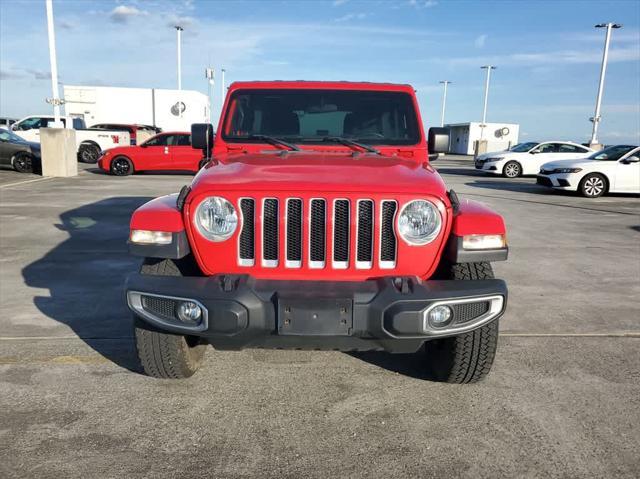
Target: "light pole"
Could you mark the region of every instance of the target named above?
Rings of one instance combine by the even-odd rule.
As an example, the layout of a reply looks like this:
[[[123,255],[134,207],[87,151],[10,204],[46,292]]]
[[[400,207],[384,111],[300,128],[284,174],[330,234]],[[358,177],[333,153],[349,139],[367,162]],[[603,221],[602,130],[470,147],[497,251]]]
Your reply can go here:
[[[440,81],[439,83],[444,85],[443,99],[442,102],[441,123],[441,127],[445,126],[444,125],[445,113],[446,106],[447,90],[448,84],[452,83],[451,81],[445,80],[444,81]]]
[[[205,68],[205,75],[208,81],[208,87],[209,107],[210,109],[209,114],[211,123],[213,119],[212,117],[213,115],[213,91],[215,76],[215,72],[213,68]]]
[[[225,87],[225,74],[226,70],[224,69],[225,68],[221,69],[221,111],[223,109],[226,94]]]
[[[57,63],[54,26],[53,17],[53,9],[52,0],[45,0],[47,18],[48,36],[51,75],[52,91],[53,98],[47,100],[47,102],[53,104],[54,114],[54,127],[61,127],[60,114],[60,106],[62,102],[59,97]]]
[[[179,24],[174,26],[177,32],[177,76],[178,90],[181,90],[181,33],[183,29]]]
[[[486,69],[487,71],[486,79],[485,83],[484,100],[483,112],[481,128],[481,139],[485,138],[484,137],[484,129],[486,125],[486,118],[488,101],[489,87],[490,83],[491,71],[498,67],[490,65],[486,65],[481,67],[481,69]]]
[[[598,145],[597,135],[599,123],[601,119],[600,111],[603,93],[605,76],[608,58],[608,55],[612,29],[618,29],[622,27],[622,25],[609,22],[610,23],[594,25],[597,28],[606,28],[605,44],[604,49],[601,68],[599,84],[596,102],[594,117],[590,119],[593,123],[592,135],[591,137],[590,146]]]

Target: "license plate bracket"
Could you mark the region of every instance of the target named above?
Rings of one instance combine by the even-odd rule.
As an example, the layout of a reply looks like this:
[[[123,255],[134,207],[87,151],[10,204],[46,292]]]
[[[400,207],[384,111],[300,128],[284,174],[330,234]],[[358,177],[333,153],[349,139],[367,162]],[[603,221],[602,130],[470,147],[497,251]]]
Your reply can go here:
[[[278,297],[278,334],[283,335],[322,336],[350,336],[353,325],[353,304],[351,299],[332,298],[328,299],[316,299],[286,298]]]

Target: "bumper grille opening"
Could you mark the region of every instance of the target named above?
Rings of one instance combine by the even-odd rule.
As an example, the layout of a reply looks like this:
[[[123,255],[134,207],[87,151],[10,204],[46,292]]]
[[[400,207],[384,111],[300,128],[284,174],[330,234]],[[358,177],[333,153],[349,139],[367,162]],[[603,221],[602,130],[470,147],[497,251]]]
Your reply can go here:
[[[453,323],[458,324],[470,321],[486,313],[489,311],[490,305],[488,301],[479,302],[463,303],[452,305],[453,315]]]
[[[286,222],[287,226],[286,251],[286,255],[287,266],[292,267],[300,267],[302,259],[302,238],[303,218],[302,214],[303,208],[301,199],[287,199],[287,213]]]
[[[326,201],[323,199],[311,199],[310,230],[310,267],[315,268],[322,268],[325,264],[325,238],[326,234],[325,230],[326,218]]]
[[[239,256],[241,265],[253,266],[255,261],[255,253],[254,248],[255,236],[255,201],[252,199],[245,198],[240,200],[240,205],[243,222],[239,240]]]
[[[348,267],[350,238],[349,234],[350,220],[350,209],[349,200],[345,199],[340,199],[335,201],[334,206],[334,223],[333,246],[333,255],[334,267],[340,267],[344,268]]]
[[[146,296],[142,295],[141,300],[143,309],[150,313],[165,319],[174,320],[176,319],[176,309],[178,305],[178,301],[171,299],[152,296]]]
[[[371,268],[373,256],[373,200],[359,200],[358,205],[357,248],[357,267],[364,268]]]
[[[268,198],[264,200],[263,211],[263,266],[272,267],[277,266],[278,262],[278,199]]]
[[[381,218],[381,241],[380,252],[381,268],[391,268],[395,267],[396,261],[396,252],[397,244],[395,236],[394,223],[397,207],[397,203],[394,201],[387,201],[382,201]]]

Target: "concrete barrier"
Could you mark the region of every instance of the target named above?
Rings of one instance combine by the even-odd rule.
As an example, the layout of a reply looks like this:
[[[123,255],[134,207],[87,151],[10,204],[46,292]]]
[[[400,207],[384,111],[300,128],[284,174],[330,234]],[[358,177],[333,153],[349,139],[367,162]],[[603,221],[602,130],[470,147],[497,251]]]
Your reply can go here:
[[[42,175],[50,177],[64,177],[77,176],[78,172],[77,159],[77,149],[74,129],[56,128],[42,128],[40,131],[41,153],[42,159]]]

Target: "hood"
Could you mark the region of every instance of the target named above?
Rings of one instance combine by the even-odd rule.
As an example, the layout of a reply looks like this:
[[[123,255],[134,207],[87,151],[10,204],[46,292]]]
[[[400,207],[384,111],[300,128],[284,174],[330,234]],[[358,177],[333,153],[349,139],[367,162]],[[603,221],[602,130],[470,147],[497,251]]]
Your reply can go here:
[[[484,159],[501,155],[511,154],[515,153],[507,150],[501,150],[503,151],[498,151],[486,153],[477,156],[478,159]]]
[[[574,160],[559,160],[551,162],[546,163],[541,166],[541,169],[550,170],[557,168],[569,168],[574,167],[578,168],[583,167],[581,168],[589,167],[594,165],[594,160],[582,159],[576,159]]]
[[[431,194],[443,198],[447,192],[444,183],[436,171],[429,165],[392,156],[383,156],[372,154],[361,154],[354,156],[344,153],[304,152],[242,154],[224,158],[222,162],[209,164],[196,175],[192,184],[192,190],[197,194],[203,191],[235,190],[240,191],[292,191],[404,193]]]

